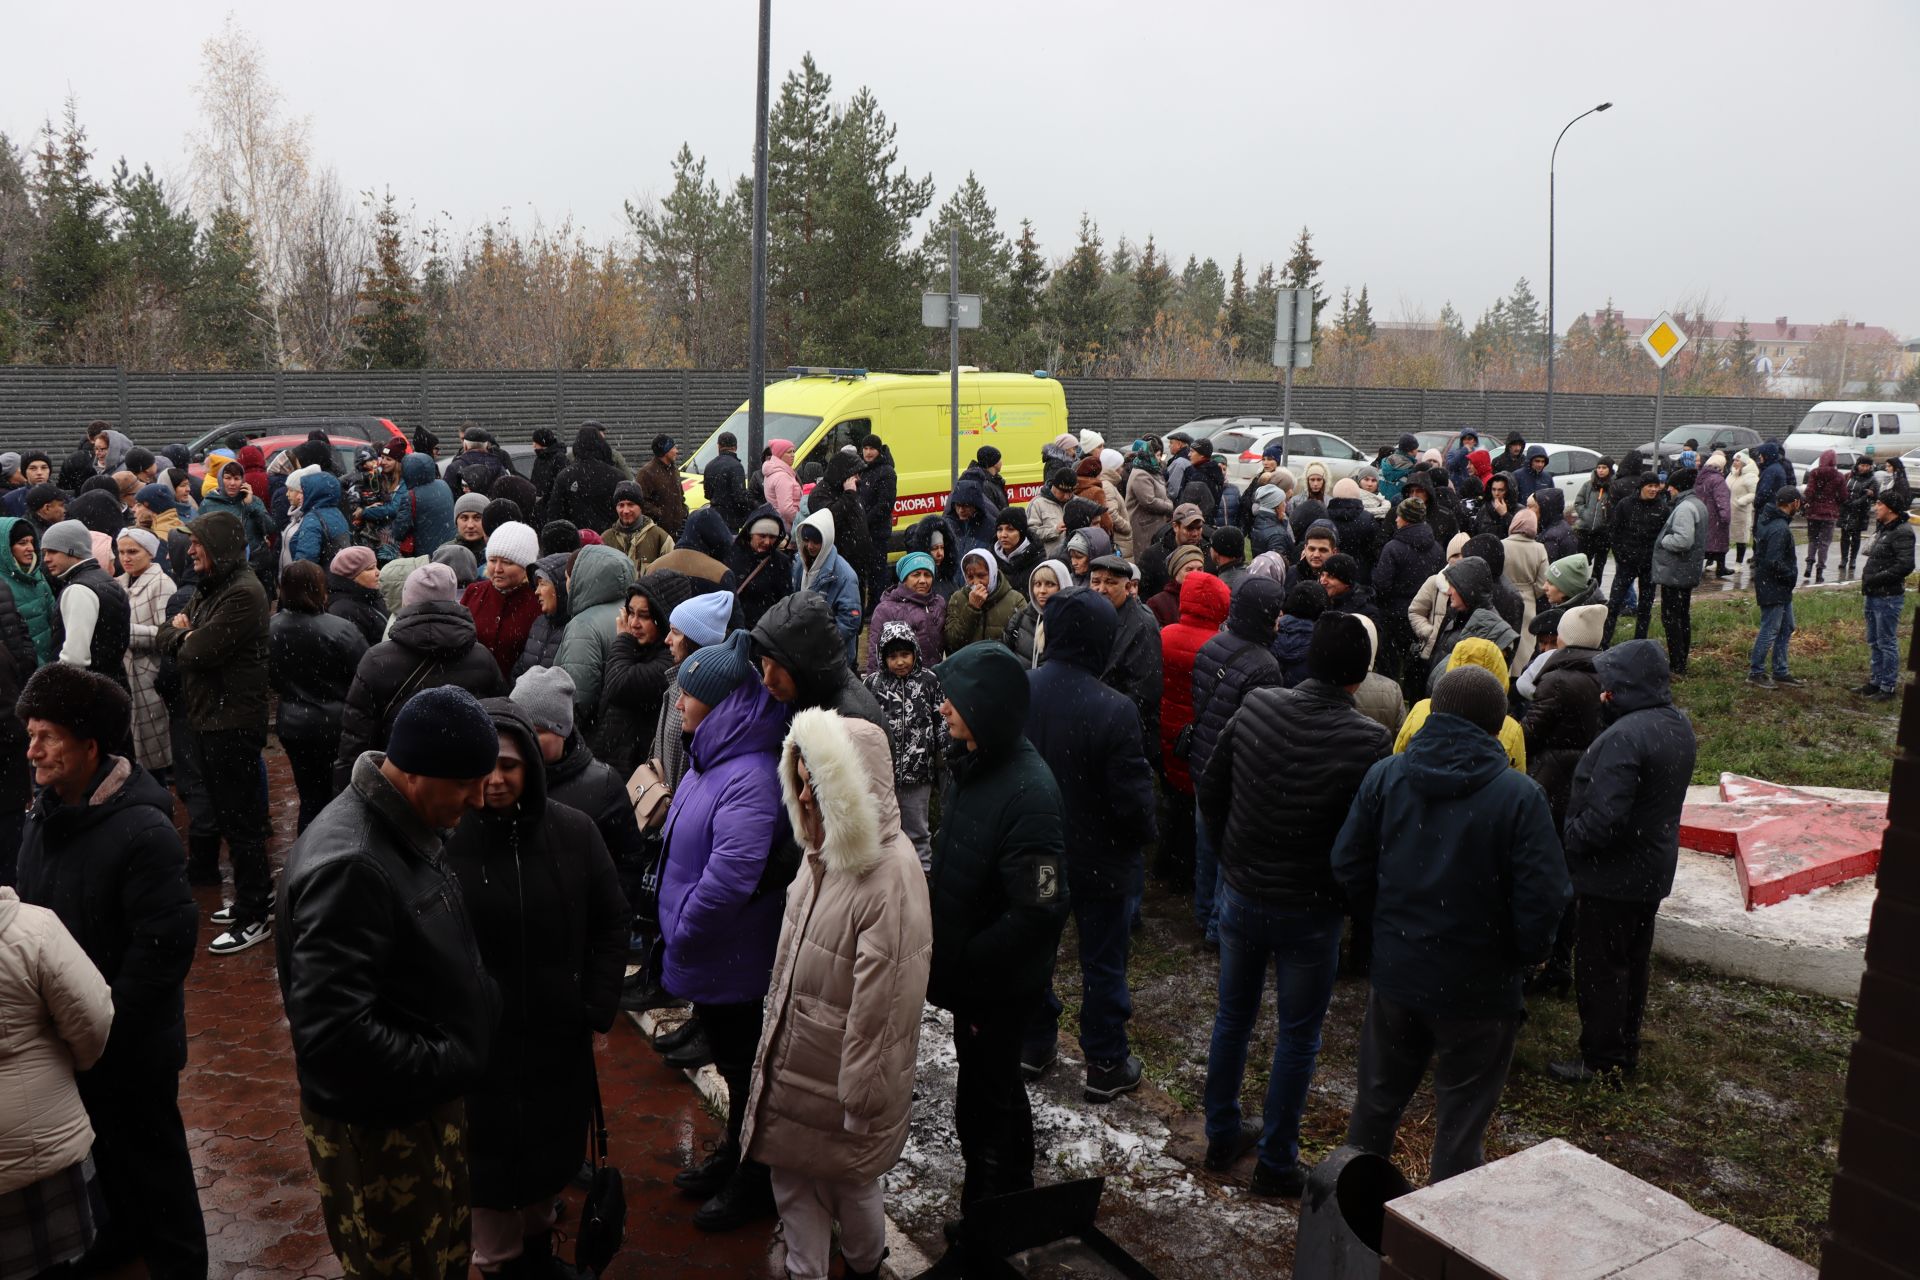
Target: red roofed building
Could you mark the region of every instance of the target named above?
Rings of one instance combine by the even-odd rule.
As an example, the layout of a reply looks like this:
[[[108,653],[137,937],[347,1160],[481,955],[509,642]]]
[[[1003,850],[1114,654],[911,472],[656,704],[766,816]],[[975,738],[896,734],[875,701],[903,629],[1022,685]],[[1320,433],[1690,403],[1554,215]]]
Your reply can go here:
[[[1769,322],[1747,321],[1749,337],[1753,344],[1755,358],[1768,361],[1773,372],[1787,372],[1796,357],[1806,350],[1829,325],[1820,323],[1796,323],[1783,316]],[[1899,346],[1898,337],[1885,327],[1856,322],[1848,327],[1848,343],[1862,347]],[[1690,321],[1681,321],[1692,341],[1722,343],[1735,339],[1740,322],[1736,319],[1712,322],[1711,333],[1695,332]],[[1634,339],[1651,327],[1653,317],[1635,318],[1614,311],[1614,319]],[[1602,308],[1586,318],[1597,329],[1608,316]]]

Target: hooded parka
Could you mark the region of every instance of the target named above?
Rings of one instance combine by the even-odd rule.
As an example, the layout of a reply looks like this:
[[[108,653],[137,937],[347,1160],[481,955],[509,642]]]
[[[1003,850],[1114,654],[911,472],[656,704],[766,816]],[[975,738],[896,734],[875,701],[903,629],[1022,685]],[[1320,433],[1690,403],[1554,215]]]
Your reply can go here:
[[[814,708],[797,714],[782,750],[779,773],[787,817],[805,856],[786,898],[742,1139],[747,1158],[828,1181],[858,1184],[877,1178],[897,1162],[907,1136],[920,1025],[931,965],[933,937],[927,885],[913,845],[902,832],[885,735],[870,725]],[[804,759],[820,819],[820,839],[805,836],[799,804],[799,761]]]
[[[396,614],[387,639],[369,648],[360,662],[347,695],[334,771],[336,789],[344,791],[353,777],[353,764],[363,751],[384,749],[395,720],[406,701],[421,690],[454,684],[482,699],[506,694],[505,680],[492,656],[478,641],[470,614],[456,601],[428,600],[405,606]]]
[[[588,1127],[592,1033],[610,1030],[617,1011],[628,942],[628,911],[609,852],[588,816],[549,797],[537,736],[524,711],[508,699],[494,698],[485,705],[502,740],[514,740],[523,760],[524,790],[513,808],[469,810],[446,843],[444,860],[457,881],[483,964],[499,991],[501,1015],[481,1079],[465,1096],[473,1205],[496,1209],[514,1209],[557,1194],[580,1167]]]

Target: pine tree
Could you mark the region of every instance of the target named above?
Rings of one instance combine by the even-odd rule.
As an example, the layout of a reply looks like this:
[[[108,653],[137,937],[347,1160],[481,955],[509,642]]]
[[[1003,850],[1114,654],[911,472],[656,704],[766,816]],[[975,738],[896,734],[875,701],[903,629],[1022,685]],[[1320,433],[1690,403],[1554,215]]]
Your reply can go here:
[[[807,52],[798,71],[788,75],[769,117],[768,162],[767,324],[768,364],[775,367],[798,362],[799,351],[809,343],[814,316],[810,296],[823,275],[814,250],[827,172],[833,114],[830,101],[832,82]],[[752,183],[750,174],[740,178],[738,196],[741,207],[751,211]]]
[[[977,364],[988,363],[988,354],[998,350],[996,335],[1007,322],[1006,311],[1015,250],[998,227],[997,215],[976,175],[970,171],[965,181],[936,212],[923,239],[920,255],[926,267],[926,290],[944,293],[949,286],[948,257],[950,228],[959,228],[959,278],[961,292],[979,295],[982,302],[982,329],[961,332],[963,358]],[[945,358],[945,334],[936,334],[941,363]]]
[[[0,364],[12,363],[22,358],[27,341],[28,285],[31,263],[40,239],[41,226],[33,204],[26,154],[0,131]]]
[[[1042,332],[1043,298],[1050,276],[1030,221],[1022,219],[1020,235],[1013,248],[1014,257],[1001,310],[1002,316],[989,327],[987,346],[991,363],[1005,369],[1037,369],[1046,366],[1048,342]]]
[[[1159,315],[1168,305],[1172,279],[1170,269],[1158,252],[1154,237],[1150,232],[1134,271],[1134,287],[1132,329],[1137,334],[1150,333]]]
[[[370,369],[412,369],[426,366],[426,321],[419,311],[420,299],[411,270],[406,262],[400,220],[393,195],[388,191],[374,217],[373,260],[364,269],[357,311],[352,321],[360,366]]]
[[[816,205],[816,235],[810,250],[813,279],[808,298],[810,315],[800,353],[804,364],[859,364],[877,367],[916,365],[923,356],[924,338],[920,329],[919,283],[927,277],[918,250],[907,241],[913,227],[931,204],[934,190],[931,175],[918,179],[897,170],[896,127],[890,123],[872,94],[863,88],[833,118],[826,160],[827,179]]]
[[[1522,360],[1544,359],[1546,336],[1538,302],[1526,278],[1520,277],[1506,303],[1505,313],[1506,333],[1511,341],[1515,354]]]
[[[1450,341],[1464,343],[1467,337],[1463,321],[1457,310],[1453,308],[1449,299],[1444,305],[1438,319],[1440,330]]]
[[[1222,335],[1228,355],[1238,355],[1245,345],[1249,311],[1244,255],[1236,256],[1230,279],[1230,284],[1225,304]]]
[[[1285,288],[1307,291],[1311,299],[1313,320],[1312,333],[1312,345],[1316,355],[1321,335],[1319,317],[1328,301],[1317,278],[1322,262],[1312,251],[1312,235],[1309,228],[1303,226],[1283,267],[1282,283]]]
[[[1363,282],[1363,287],[1355,303],[1351,329],[1355,337],[1362,341],[1369,341],[1375,336],[1376,328],[1371,311],[1367,286]]]
[[[1723,353],[1727,366],[1734,376],[1737,387],[1750,395],[1757,382],[1756,358],[1758,349],[1752,339],[1750,326],[1744,316],[1738,322],[1732,335],[1724,348]]]
[[[99,292],[112,275],[115,253],[111,242],[110,205],[108,189],[90,176],[91,151],[87,148],[85,128],[78,123],[76,102],[69,98],[58,134],[50,120],[43,129],[44,140],[32,186],[32,197],[42,229],[41,241],[30,258],[27,297],[29,315],[39,324],[36,342],[46,356],[56,357],[78,331]]]
[[[1283,288],[1302,289],[1311,291],[1317,341],[1318,318],[1327,301],[1319,282],[1318,274],[1323,262],[1312,251],[1312,233],[1304,225],[1283,267]]]
[[[1131,277],[1136,265],[1133,246],[1123,235],[1118,241],[1111,255],[1109,270],[1109,277]]]
[[[1106,262],[1097,228],[1089,215],[1082,214],[1075,250],[1052,279],[1047,296],[1047,329],[1053,345],[1060,353],[1059,370],[1069,373],[1087,373],[1093,370],[1109,346],[1112,318],[1102,288],[1105,281]]]
[[[119,265],[145,297],[149,305],[160,304],[185,290],[193,278],[195,265],[196,222],[185,205],[178,206],[148,165],[135,175],[123,157],[113,170],[111,192],[120,230],[116,242],[121,261]]]
[[[256,252],[247,220],[230,204],[216,210],[201,237],[186,312],[188,332],[200,356],[216,367],[238,369],[264,368],[268,363],[263,299]]]
[[[673,162],[673,188],[655,209],[641,209],[628,202],[625,212],[640,244],[639,268],[642,282],[675,330],[675,337],[687,363],[696,368],[720,367],[745,352],[744,311],[747,264],[742,260],[750,248],[739,202],[722,195],[717,183],[707,177],[705,157],[696,160],[684,142]],[[429,257],[429,298],[434,259]]]
[[[1197,263],[1190,257],[1188,267],[1183,272],[1179,303],[1193,333],[1210,339],[1218,330],[1225,301],[1226,283],[1224,274],[1211,256]]]
[[[1273,263],[1264,263],[1257,277],[1249,298],[1243,356],[1263,362],[1270,360],[1276,333],[1277,299],[1279,288]]]

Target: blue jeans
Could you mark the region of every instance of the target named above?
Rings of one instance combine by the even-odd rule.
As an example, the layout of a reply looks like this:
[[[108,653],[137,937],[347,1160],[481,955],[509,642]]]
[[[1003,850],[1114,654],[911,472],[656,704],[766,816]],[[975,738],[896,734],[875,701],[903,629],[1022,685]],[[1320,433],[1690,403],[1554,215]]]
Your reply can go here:
[[[1879,689],[1891,692],[1897,690],[1899,674],[1898,628],[1904,597],[1903,593],[1886,596],[1863,596],[1867,637],[1870,653],[1872,683]]]
[[[1239,1101],[1251,1031],[1259,1012],[1267,965],[1272,962],[1276,980],[1277,1034],[1264,1107],[1264,1126],[1257,1153],[1260,1163],[1283,1170],[1297,1164],[1299,1123],[1321,1042],[1321,1028],[1334,987],[1344,915],[1340,912],[1270,907],[1236,893],[1232,886],[1222,885],[1219,915],[1221,946],[1217,1011],[1210,1044],[1204,1099],[1208,1140],[1225,1141],[1239,1132],[1242,1113]]]
[[[1750,656],[1750,675],[1766,674],[1769,650],[1772,655],[1771,675],[1788,676],[1788,647],[1796,625],[1791,601],[1784,604],[1772,606],[1762,606],[1758,632]]]
[[[1218,896],[1221,881],[1218,855],[1207,829],[1205,820],[1196,804],[1195,811],[1195,837],[1193,905],[1195,922],[1210,943],[1219,939]]]
[[[1069,900],[1076,925],[1083,988],[1079,1043],[1088,1065],[1124,1062],[1129,1055],[1126,1025],[1132,1013],[1127,973],[1131,917],[1137,897],[1090,898],[1074,896]],[[1029,1020],[1023,1042],[1030,1055],[1051,1049],[1056,1041],[1062,1005],[1053,992],[1051,981],[1041,1006]]]

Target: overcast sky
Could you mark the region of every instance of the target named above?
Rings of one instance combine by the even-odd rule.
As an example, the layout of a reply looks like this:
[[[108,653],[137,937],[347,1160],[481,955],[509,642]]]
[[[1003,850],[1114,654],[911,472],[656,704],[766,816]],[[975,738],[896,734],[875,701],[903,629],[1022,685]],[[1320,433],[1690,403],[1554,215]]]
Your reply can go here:
[[[1066,253],[1083,207],[1108,239],[1154,236],[1175,254],[1281,260],[1302,223],[1312,227],[1330,291],[1369,284],[1377,318],[1436,312],[1448,299],[1470,320],[1523,275],[1546,297],[1548,155],[1561,124],[1603,99],[1616,106],[1575,126],[1559,150],[1559,326],[1608,298],[1637,316],[1707,294],[1723,317],[1824,322],[1843,315],[1920,337],[1919,6],[1914,0],[1670,0],[1665,5],[1509,3],[1163,3],[978,0],[942,6],[856,0],[774,0],[774,86],[810,49],[842,98],[866,84],[899,128],[900,156],[915,174],[932,172],[942,200],[970,168],[979,175],[1008,230],[1031,217],[1049,257]],[[461,229],[507,213],[520,222],[569,214],[596,238],[620,232],[622,200],[663,193],[672,154],[685,139],[723,180],[751,167],[755,5],[748,1],[427,5],[336,0],[324,6],[98,0],[81,14],[68,4],[13,7],[0,129],[22,141],[72,92],[104,166],[119,154],[183,179],[201,45],[231,9],[262,44],[291,111],[311,116],[314,153],[352,190],[383,187]]]

